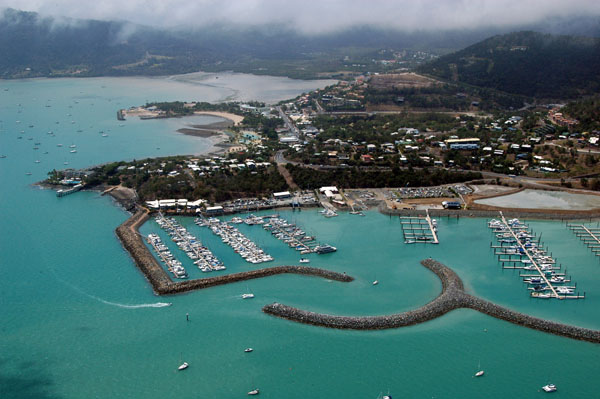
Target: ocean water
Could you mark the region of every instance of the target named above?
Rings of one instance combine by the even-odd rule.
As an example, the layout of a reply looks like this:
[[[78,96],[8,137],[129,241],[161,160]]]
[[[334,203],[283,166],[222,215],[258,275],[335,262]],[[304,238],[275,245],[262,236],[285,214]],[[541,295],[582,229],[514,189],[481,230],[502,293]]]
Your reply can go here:
[[[529,330],[462,308],[430,322],[412,327],[381,331],[346,331],[307,326],[262,314],[261,307],[275,301],[314,311],[345,315],[379,315],[409,310],[427,303],[442,290],[438,278],[418,263],[429,255],[455,269],[470,293],[522,312],[600,330],[600,265],[598,259],[561,222],[531,221],[532,226],[587,297],[584,301],[531,300],[516,271],[501,270],[489,246],[493,238],[484,219],[439,219],[440,245],[404,245],[399,220],[371,211],[364,218],[347,214],[326,220],[316,210],[280,211],[281,216],[304,227],[308,233],[338,248],[338,253],[309,256],[312,266],[347,272],[357,279],[351,283],[331,282],[320,278],[285,275],[222,286],[176,296],[157,297],[115,237],[114,230],[129,215],[98,193],[82,192],[60,199],[51,191],[30,186],[53,168],[78,167],[116,160],[171,154],[200,152],[209,147],[205,140],[174,133],[180,120],[117,122],[115,109],[160,99],[221,99],[245,89],[240,85],[225,89],[165,79],[130,78],[38,80],[0,83],[0,153],[8,156],[0,161],[2,221],[0,228],[0,398],[242,398],[256,386],[265,398],[374,398],[389,391],[395,397],[428,398],[532,398],[544,395],[540,386],[553,381],[559,388],[553,397],[598,397],[594,373],[600,365],[600,346]],[[246,263],[207,229],[194,225],[191,217],[179,220],[225,262],[228,273],[263,267]],[[301,256],[258,226],[240,225],[240,229],[276,259],[266,266],[296,264]],[[143,234],[160,231],[152,219],[141,228]],[[277,83],[264,77],[265,92],[277,91]],[[193,277],[204,277],[179,254]],[[191,365],[184,373],[175,370],[183,360]],[[257,296],[251,300],[241,300],[240,294],[250,291]],[[478,362],[487,375],[475,380]],[[68,153],[70,144],[76,144],[78,153]],[[243,353],[245,347],[255,348],[253,353]]]

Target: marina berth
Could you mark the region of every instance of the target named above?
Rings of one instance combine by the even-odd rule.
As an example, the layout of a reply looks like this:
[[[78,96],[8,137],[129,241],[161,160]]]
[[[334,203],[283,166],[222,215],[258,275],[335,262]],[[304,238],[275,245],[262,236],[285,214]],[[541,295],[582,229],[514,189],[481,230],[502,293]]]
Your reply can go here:
[[[165,230],[180,249],[186,253],[186,254],[201,271],[206,272],[225,270],[226,268],[220,260],[194,236],[191,234],[173,218],[166,218],[160,212],[155,220],[159,226]]]
[[[307,235],[306,232],[295,224],[289,222],[281,217],[272,217],[269,222],[263,225],[263,228],[271,233],[276,238],[288,244],[289,247],[293,248],[302,254],[319,253],[315,250],[318,246],[315,240],[315,237]],[[303,257],[299,263],[308,263],[311,261]]]
[[[272,261],[273,257],[267,254],[252,241],[242,234],[239,230],[228,223],[215,218],[207,218],[201,217],[194,220],[198,226],[204,227],[208,227],[213,233],[221,238],[223,243],[228,245],[237,253],[249,263],[257,264]]]
[[[530,230],[529,226],[516,218],[507,220],[500,211],[500,219],[493,219],[488,222],[488,226],[499,240],[499,245],[490,244],[502,265],[506,269],[520,269],[533,272],[533,274],[521,274],[524,283],[528,285],[528,289],[532,291],[530,297],[541,299],[584,299],[586,294],[580,295],[575,292],[576,287],[559,286],[572,280],[565,278],[564,274],[560,272],[562,266],[556,266],[556,260],[546,252],[541,244],[541,238],[536,238],[536,234]]]

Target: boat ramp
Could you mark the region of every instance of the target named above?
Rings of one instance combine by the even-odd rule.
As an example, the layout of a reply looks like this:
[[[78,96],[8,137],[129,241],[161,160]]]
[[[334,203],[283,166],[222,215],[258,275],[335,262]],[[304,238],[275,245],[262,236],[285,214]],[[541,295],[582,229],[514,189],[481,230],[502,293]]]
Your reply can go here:
[[[554,298],[559,299],[585,299],[585,294],[575,293],[576,286],[566,286],[565,283],[571,282],[571,278],[566,278],[566,274],[561,272],[561,265],[557,266],[556,261],[541,244],[541,237],[537,237],[528,225],[516,219],[507,220],[501,211],[499,220],[494,218],[488,222],[488,226],[495,235],[498,245],[490,244],[502,265],[503,269],[520,269],[526,272],[519,275],[527,285],[531,297],[542,299]]]
[[[428,210],[426,210],[426,216],[424,217],[416,216],[418,217],[400,217],[404,239],[406,244],[421,243],[426,243],[439,244],[439,241],[437,233],[437,221],[430,217]]]

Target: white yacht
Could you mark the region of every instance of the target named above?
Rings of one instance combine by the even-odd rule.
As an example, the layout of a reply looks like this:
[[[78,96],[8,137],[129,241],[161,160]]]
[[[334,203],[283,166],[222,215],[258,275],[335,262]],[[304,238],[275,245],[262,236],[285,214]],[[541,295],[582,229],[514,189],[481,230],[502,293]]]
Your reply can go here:
[[[248,395],[258,395],[259,393],[259,389],[254,389],[250,391],[249,390]]]
[[[178,368],[179,371],[187,369],[189,366],[190,365],[186,362],[185,362],[181,364]]]
[[[372,283],[372,285],[376,285],[379,284],[378,280],[374,280]]]
[[[254,298],[254,294],[250,293],[246,293],[241,295],[242,299],[249,299]]]
[[[243,351],[247,353],[254,351],[253,350],[253,348],[247,348]]]
[[[555,385],[553,384],[548,384],[542,387],[542,389],[546,392],[553,392],[557,391],[557,389]]]
[[[299,263],[310,263],[310,260],[306,258],[301,258],[299,261]]]
[[[476,372],[474,376],[477,377],[479,377],[484,375],[484,371],[483,370],[479,370],[481,371]]]

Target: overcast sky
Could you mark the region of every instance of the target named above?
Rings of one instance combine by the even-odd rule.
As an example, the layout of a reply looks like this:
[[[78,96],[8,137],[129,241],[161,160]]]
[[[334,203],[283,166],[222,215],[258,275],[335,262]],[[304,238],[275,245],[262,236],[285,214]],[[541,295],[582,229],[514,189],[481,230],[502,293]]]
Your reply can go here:
[[[251,25],[275,23],[293,27],[307,33],[319,33],[332,31],[360,24],[407,30],[430,30],[464,28],[475,28],[520,25],[538,22],[550,17],[565,16],[600,16],[600,0],[381,0],[166,0],[0,0],[0,9],[8,7],[29,11],[35,11],[45,15],[64,16],[76,18],[110,20],[126,20],[145,25],[165,27],[183,26],[201,26],[212,22]]]

